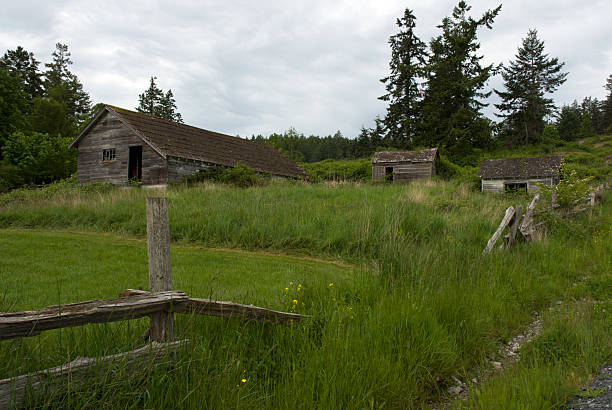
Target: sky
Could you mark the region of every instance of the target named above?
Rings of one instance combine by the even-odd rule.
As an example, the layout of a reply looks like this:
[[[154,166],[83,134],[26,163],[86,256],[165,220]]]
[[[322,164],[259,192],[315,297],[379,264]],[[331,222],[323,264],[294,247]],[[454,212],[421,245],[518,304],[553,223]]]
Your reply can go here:
[[[259,0],[119,1],[109,0],[96,2],[76,0],[34,1],[3,1],[0,17],[0,50],[14,49],[19,45],[32,52],[41,63],[48,62],[57,42],[68,44],[74,64],[70,68],[78,77],[94,103],[102,102],[130,109],[138,106],[138,95],[148,87],[150,76],[156,76],[159,88],[172,90],[185,123],[207,129],[243,137],[285,131],[292,127],[306,135],[330,135],[339,130],[345,137],[356,138],[362,126],[372,127],[377,114],[384,118],[387,103],[377,100],[386,91],[379,79],[387,76],[390,53],[388,38],[398,31],[395,21],[407,7],[417,16],[416,34],[425,42],[441,33],[437,27],[457,3],[453,1],[339,0],[279,1]],[[565,63],[567,81],[552,97],[559,106],[589,96],[603,99],[606,95],[603,85],[612,71],[612,0],[513,0],[504,2],[492,30],[482,29],[478,34],[484,63],[505,64],[512,60],[529,28],[535,28],[549,55]],[[467,2],[475,19],[502,2],[480,0]],[[487,89],[504,87],[498,75],[490,80]],[[491,105],[483,112],[494,119],[495,108]]]

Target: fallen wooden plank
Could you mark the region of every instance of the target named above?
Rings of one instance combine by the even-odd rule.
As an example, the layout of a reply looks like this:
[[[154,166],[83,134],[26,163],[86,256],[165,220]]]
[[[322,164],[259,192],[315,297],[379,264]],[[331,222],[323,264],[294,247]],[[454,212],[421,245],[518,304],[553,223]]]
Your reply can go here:
[[[189,298],[186,303],[177,304],[172,307],[173,313],[196,314],[201,314],[219,317],[232,318],[239,318],[256,321],[283,324],[290,324],[294,322],[310,316],[278,311],[251,305],[247,305],[226,301],[218,301],[207,299],[193,298]],[[144,295],[149,293],[147,291],[128,289],[120,294],[124,296],[135,295]]]
[[[160,365],[168,362],[164,358],[169,357],[171,353],[187,344],[188,340],[164,343],[153,342],[149,345],[132,351],[98,358],[80,357],[68,363],[56,367],[11,378],[0,380],[0,409],[20,407],[23,405],[28,393],[42,390],[46,393],[51,394],[58,390],[63,389],[67,390],[89,381],[94,377],[103,378],[111,376],[118,369],[123,369],[130,372],[144,370],[151,365]]]
[[[540,194],[536,194],[531,202],[528,206],[522,221],[519,227],[519,230],[526,240],[533,240],[533,225],[534,221],[533,216],[536,206],[540,198]]]
[[[183,291],[169,291],[150,294],[150,293],[109,300],[96,300],[56,306],[52,306],[36,311],[12,312],[0,313],[0,340],[37,335],[42,331],[83,325],[93,323],[111,322],[139,318],[161,311],[171,311],[176,305],[185,304],[188,298]]]
[[[511,247],[515,241],[518,228],[521,219],[522,213],[522,208],[519,204],[516,209],[510,228],[509,236],[508,241],[508,247]]]
[[[485,248],[482,253],[485,254],[490,252],[497,241],[501,235],[504,229],[507,227],[515,213],[514,207],[508,207],[502,220],[499,226],[493,235],[489,240]]]

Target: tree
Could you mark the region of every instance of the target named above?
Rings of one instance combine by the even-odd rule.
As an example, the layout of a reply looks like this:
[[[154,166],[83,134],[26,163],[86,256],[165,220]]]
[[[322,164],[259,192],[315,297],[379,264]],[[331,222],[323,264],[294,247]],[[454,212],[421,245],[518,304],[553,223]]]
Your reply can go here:
[[[380,80],[385,86],[387,93],[378,99],[389,102],[384,123],[393,145],[399,147],[405,147],[410,146],[415,136],[418,123],[420,119],[420,107],[419,103],[422,95],[420,80],[425,76],[426,46],[414,33],[416,18],[408,7],[404,12],[404,16],[395,22],[400,29],[400,32],[390,37],[389,42],[391,48],[390,75]]]
[[[497,115],[503,118],[509,123],[510,127],[523,143],[527,144],[541,134],[545,124],[544,117],[554,111],[553,100],[544,96],[553,92],[566,81],[567,74],[561,71],[565,63],[559,63],[558,58],[550,58],[544,52],[544,42],[539,40],[535,29],[530,29],[518,50],[515,61],[511,61],[509,66],[503,68],[502,75],[504,82],[505,91],[495,90],[496,94],[502,99],[502,103],[494,105],[503,113]]]
[[[73,64],[70,58],[71,54],[68,50],[68,46],[57,42],[56,49],[52,54],[53,59],[51,63],[44,64],[47,68],[44,74],[45,78],[44,85],[46,97],[66,105],[67,109],[67,115],[74,118],[77,123],[80,117],[90,111],[91,105],[89,96],[84,90],[77,76],[69,71],[69,66]]]
[[[576,100],[572,105],[564,105],[561,109],[557,122],[557,128],[562,139],[568,141],[569,141],[579,138],[582,120],[582,113]]]
[[[43,85],[42,76],[38,68],[40,62],[35,59],[33,52],[28,52],[19,45],[15,50],[7,50],[0,60],[0,69],[5,69],[9,71],[12,76],[19,77],[22,86],[22,90],[27,94],[28,101],[43,94]]]
[[[609,93],[606,99],[603,103],[603,126],[606,131],[612,133],[612,73],[608,78],[604,87]]]
[[[3,146],[6,140],[11,133],[24,127],[25,125],[25,120],[23,113],[27,104],[26,94],[21,90],[21,85],[18,78],[11,75],[8,70],[0,69],[0,160],[3,156]]]
[[[480,109],[487,105],[478,100],[491,95],[482,91],[488,80],[495,71],[493,64],[483,67],[480,62],[483,57],[476,54],[481,45],[477,41],[477,32],[480,27],[492,28],[492,23],[502,7],[487,11],[477,20],[466,15],[471,8],[462,0],[454,9],[451,17],[444,18],[440,27],[443,33],[431,41],[426,88],[423,101],[423,121],[421,146],[443,146],[450,155],[454,157],[466,154],[474,147],[484,147],[490,143],[491,131],[489,122],[481,116]]]
[[[139,95],[139,106],[135,109],[139,112],[148,114],[152,116],[182,123],[182,115],[177,110],[176,102],[171,89],[169,89],[165,94],[162,89],[160,89],[154,81],[158,78],[153,75],[150,79],[150,84],[149,88]]]

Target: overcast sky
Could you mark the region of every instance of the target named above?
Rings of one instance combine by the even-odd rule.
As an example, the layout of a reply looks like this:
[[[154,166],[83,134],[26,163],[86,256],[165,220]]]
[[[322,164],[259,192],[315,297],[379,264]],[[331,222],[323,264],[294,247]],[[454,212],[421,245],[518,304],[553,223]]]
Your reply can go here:
[[[74,63],[72,67],[95,103],[102,102],[132,109],[138,105],[138,95],[147,88],[150,76],[157,75],[159,88],[173,90],[179,110],[187,124],[234,135],[246,136],[284,131],[293,126],[303,134],[328,135],[340,130],[347,137],[355,137],[362,126],[371,127],[376,115],[384,116],[386,104],[376,99],[386,91],[379,80],[387,75],[390,55],[387,38],[398,31],[395,22],[406,7],[413,9],[417,19],[417,33],[426,43],[440,31],[436,27],[455,5],[454,1],[422,1],[416,2],[347,0],[269,1],[265,0],[219,1],[40,1],[3,1],[0,17],[0,50],[14,49],[19,45],[34,53],[38,61],[48,62],[57,41],[68,44]],[[485,62],[506,63],[513,58],[529,28],[536,28],[549,54],[566,63],[568,80],[553,96],[558,105],[588,96],[605,98],[604,82],[612,72],[612,0],[513,0],[505,2],[491,30],[479,31]],[[468,2],[475,17],[501,3],[481,0]],[[488,87],[501,87],[501,79],[493,78]],[[494,111],[492,107],[485,112],[491,117]]]

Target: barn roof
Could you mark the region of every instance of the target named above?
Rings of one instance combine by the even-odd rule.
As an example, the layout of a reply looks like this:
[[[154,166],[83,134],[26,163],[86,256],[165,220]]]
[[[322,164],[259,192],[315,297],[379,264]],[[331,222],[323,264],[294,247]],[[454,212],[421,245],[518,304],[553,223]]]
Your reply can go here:
[[[375,153],[372,159],[372,164],[383,163],[415,162],[434,162],[438,153],[438,148],[431,148],[418,151],[380,151]]]
[[[303,177],[306,172],[292,160],[276,149],[266,144],[253,142],[243,139],[151,116],[146,114],[107,105],[69,146],[74,147],[102,116],[105,111],[116,116],[157,152],[164,157],[174,157],[199,161],[231,167],[241,163],[257,171],[291,177]]]
[[[478,176],[484,179],[521,178],[550,177],[558,176],[562,160],[562,156],[546,156],[544,157],[514,158],[486,160],[481,163]]]

